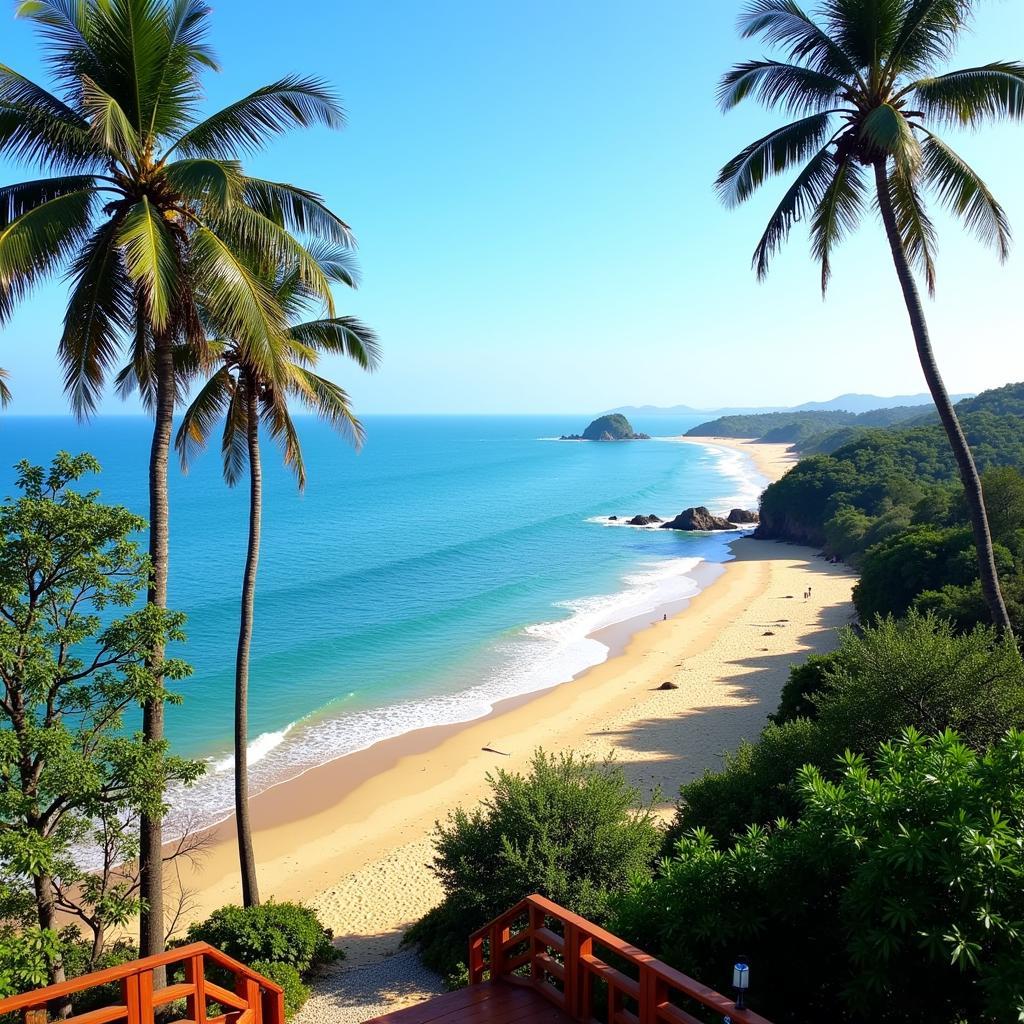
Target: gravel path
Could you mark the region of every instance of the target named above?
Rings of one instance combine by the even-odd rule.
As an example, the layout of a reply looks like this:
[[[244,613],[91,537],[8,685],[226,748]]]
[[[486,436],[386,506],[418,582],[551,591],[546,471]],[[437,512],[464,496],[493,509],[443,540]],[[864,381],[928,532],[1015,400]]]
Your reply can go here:
[[[319,975],[311,985],[313,994],[291,1024],[358,1024],[403,1006],[415,1003],[445,991],[440,978],[422,965],[413,951],[404,950],[378,961],[350,967],[343,962]]]

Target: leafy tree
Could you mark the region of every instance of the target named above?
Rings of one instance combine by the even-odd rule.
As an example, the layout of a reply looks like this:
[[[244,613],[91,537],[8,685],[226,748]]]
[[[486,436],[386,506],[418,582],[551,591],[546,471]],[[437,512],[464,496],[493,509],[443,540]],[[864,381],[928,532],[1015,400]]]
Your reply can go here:
[[[0,864],[0,911],[7,922],[7,939],[32,952],[33,978],[8,978],[5,984],[37,983],[40,960],[48,957],[51,980],[60,981],[64,972],[57,936],[58,915],[71,915],[92,932],[92,960],[102,955],[109,927],[124,925],[142,907],[137,880],[125,866],[138,856],[137,819],[140,813],[163,815],[164,779],[189,783],[201,771],[198,764],[166,755],[166,744],[155,745],[124,731],[124,712],[146,700],[175,701],[161,680],[185,678],[191,669],[179,659],[150,660],[153,648],[182,639],[183,616],[150,604],[134,608],[150,567],[130,537],[144,528],[145,522],[124,508],[101,504],[96,493],[79,493],[69,486],[100,467],[92,457],[61,454],[48,470],[22,462],[18,467],[19,499],[0,504]],[[93,845],[105,854],[101,871],[88,870],[72,854],[79,845]]]
[[[71,283],[59,348],[73,410],[82,417],[94,411],[108,372],[127,346],[155,420],[149,470],[150,575],[146,596],[155,607],[166,608],[168,564],[167,468],[177,390],[172,350],[177,343],[202,351],[204,338],[196,301],[229,337],[255,340],[285,333],[285,314],[248,267],[249,256],[296,263],[305,282],[330,304],[330,285],[296,233],[347,243],[349,228],[306,189],[246,175],[238,159],[292,127],[320,124],[339,128],[344,118],[334,94],[318,79],[291,75],[262,87],[205,119],[197,117],[202,72],[218,68],[206,40],[210,9],[200,0],[23,0],[17,11],[40,28],[55,92],[0,64],[0,153],[48,176],[0,187],[0,326],[9,318],[16,304],[43,278],[65,271]],[[163,940],[161,822],[144,814],[142,848],[145,894],[140,943],[145,954],[160,952]],[[144,733],[156,749],[163,738],[163,703],[156,689],[145,707]],[[160,665],[164,652],[155,646],[149,661]]]
[[[1024,1017],[1024,929],[1024,887],[1024,733],[1014,730],[986,751],[975,751],[951,731],[927,739],[911,728],[896,742],[884,742],[870,758],[846,753],[834,782],[812,765],[795,775],[799,821],[780,820],[770,828],[753,825],[723,849],[702,829],[685,834],[652,880],[639,880],[625,896],[613,901],[612,927],[688,973],[718,985],[729,984],[723,972],[738,948],[748,952],[754,968],[754,1006],[781,1023],[813,1020],[999,1024]]]
[[[266,288],[294,321],[282,337],[267,336],[256,353],[247,341],[209,341],[206,348],[219,364],[184,415],[175,440],[185,468],[195,451],[204,447],[218,419],[225,418],[221,444],[226,482],[233,487],[248,466],[250,493],[247,554],[243,580],[239,634],[236,659],[234,754],[236,823],[244,906],[259,904],[258,884],[249,812],[248,748],[248,679],[262,519],[262,474],[259,430],[261,420],[273,438],[280,443],[285,463],[295,471],[300,489],[305,487],[306,473],[298,434],[289,409],[289,399],[297,402],[361,445],[364,430],[352,411],[349,396],[342,388],[312,371],[321,353],[346,355],[366,370],[375,368],[379,358],[376,337],[370,329],[351,316],[307,320],[301,318],[309,302],[320,297],[305,284],[299,267],[293,266],[269,275]],[[315,255],[325,277],[354,286],[346,249],[319,249]]]
[[[443,902],[410,930],[408,939],[419,946],[425,963],[442,973],[450,973],[465,956],[466,937],[493,917],[535,891],[590,919],[603,921],[611,893],[623,889],[633,873],[647,872],[663,838],[649,806],[641,803],[639,792],[627,784],[623,771],[611,762],[598,763],[572,752],[555,756],[537,750],[527,776],[500,771],[488,777],[492,796],[470,812],[458,807],[444,824],[437,824],[433,869],[446,892]]]
[[[1024,663],[1010,638],[999,638],[987,624],[960,635],[948,622],[912,611],[904,620],[884,619],[859,632],[844,630],[836,653],[812,664],[813,668],[795,670],[794,692],[787,694],[789,709],[805,701],[814,706],[808,717],[793,717],[785,707],[763,731],[756,743],[746,743],[727,757],[722,771],[708,773],[681,788],[677,817],[670,834],[673,839],[693,828],[702,827],[724,842],[752,823],[765,824],[779,816],[798,814],[799,805],[792,781],[799,766],[809,763],[828,773],[842,751],[868,752],[909,725],[929,733],[952,727],[975,749],[982,750],[1011,727],[1024,727]]]
[[[879,208],[908,313],[921,366],[955,459],[968,504],[982,587],[994,623],[1000,630],[1012,630],[999,585],[980,479],[973,457],[935,360],[912,264],[923,274],[930,292],[935,292],[935,229],[925,206],[929,191],[1004,260],[1009,253],[1010,231],[1004,211],[978,174],[935,131],[946,124],[978,126],[1000,119],[1024,117],[1024,64],[1009,60],[937,75],[935,68],[951,56],[977,5],[976,0],[893,0],[867,3],[850,0],[823,0],[817,22],[791,0],[750,0],[738,22],[744,38],[758,37],[782,51],[784,59],[751,60],[734,66],[722,79],[718,98],[726,111],[750,96],[799,118],[747,146],[721,170],[716,186],[727,205],[743,203],[771,176],[799,166],[800,170],[770,220],[754,254],[754,266],[761,279],[797,221],[809,220],[814,258],[820,264],[822,291],[827,290],[835,248],[858,223],[871,197]]]

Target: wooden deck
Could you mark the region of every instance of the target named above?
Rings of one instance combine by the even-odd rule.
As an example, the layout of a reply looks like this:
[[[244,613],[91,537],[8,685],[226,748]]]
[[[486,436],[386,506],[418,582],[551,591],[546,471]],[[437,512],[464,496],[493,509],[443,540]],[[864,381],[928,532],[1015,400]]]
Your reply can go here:
[[[374,1019],[365,1024],[487,1024],[517,1024],[531,1022],[538,1024],[570,1024],[571,1018],[553,1006],[545,997],[529,988],[508,984],[498,983],[472,986]]]

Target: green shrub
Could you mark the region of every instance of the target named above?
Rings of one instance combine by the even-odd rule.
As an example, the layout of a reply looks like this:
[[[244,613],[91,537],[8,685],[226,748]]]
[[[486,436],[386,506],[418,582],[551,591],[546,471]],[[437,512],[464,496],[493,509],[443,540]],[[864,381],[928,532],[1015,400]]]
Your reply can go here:
[[[823,671],[828,685],[805,698],[816,708],[813,720],[801,718],[767,726],[757,743],[743,745],[718,772],[709,772],[681,789],[678,815],[669,837],[703,826],[719,841],[727,841],[751,823],[766,824],[779,815],[790,815],[797,811],[792,781],[796,769],[807,762],[833,772],[837,757],[847,748],[864,753],[909,725],[929,733],[952,727],[973,749],[983,749],[1010,728],[1024,726],[1024,664],[1012,641],[998,639],[991,628],[979,626],[967,634],[958,634],[949,623],[913,611],[903,620],[884,619],[858,633],[844,630],[837,650]]]
[[[798,718],[817,718],[817,705],[812,698],[824,690],[830,684],[831,674],[841,656],[837,651],[824,655],[811,655],[805,662],[791,666],[789,676],[780,696],[780,701],[777,711],[769,717],[770,721],[780,725]]]
[[[716,988],[728,985],[728,964],[740,949],[751,957],[754,1006],[780,1024],[823,1020],[912,1024],[994,1023],[1024,1020],[1024,886],[1024,734],[1014,729],[982,755],[948,731],[928,740],[909,729],[898,742],[882,744],[869,764],[862,756],[847,755],[835,783],[810,766],[795,778],[802,811],[798,822],[752,827],[725,851],[700,829],[683,837],[654,880],[641,880],[613,902],[612,929]]]
[[[433,869],[443,885],[444,901],[411,929],[407,938],[418,946],[425,963],[446,976],[466,958],[466,941],[472,932],[534,891],[593,920],[603,920],[611,893],[623,889],[632,874],[648,872],[663,838],[650,810],[616,765],[569,753],[556,756],[537,751],[527,776],[501,771],[488,777],[492,795],[473,811],[458,809],[437,826]]]
[[[249,965],[253,970],[281,986],[284,992],[286,1018],[290,1018],[304,1005],[311,993],[304,983],[298,970],[290,963],[267,961],[256,961]]]
[[[246,908],[231,904],[215,911],[205,921],[191,925],[186,936],[188,942],[205,941],[243,963],[265,962],[290,965],[303,975],[344,955],[332,945],[333,933],[321,924],[314,910],[295,903],[269,901],[258,906]]]

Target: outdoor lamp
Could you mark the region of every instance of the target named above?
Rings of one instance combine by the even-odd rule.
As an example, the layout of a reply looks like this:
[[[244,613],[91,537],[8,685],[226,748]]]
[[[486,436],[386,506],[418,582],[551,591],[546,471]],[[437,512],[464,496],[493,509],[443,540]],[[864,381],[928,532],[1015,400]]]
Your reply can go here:
[[[735,1005],[737,1009],[744,1009],[746,995],[750,982],[750,969],[745,957],[740,956],[734,965],[733,972],[732,984],[736,994]]]

